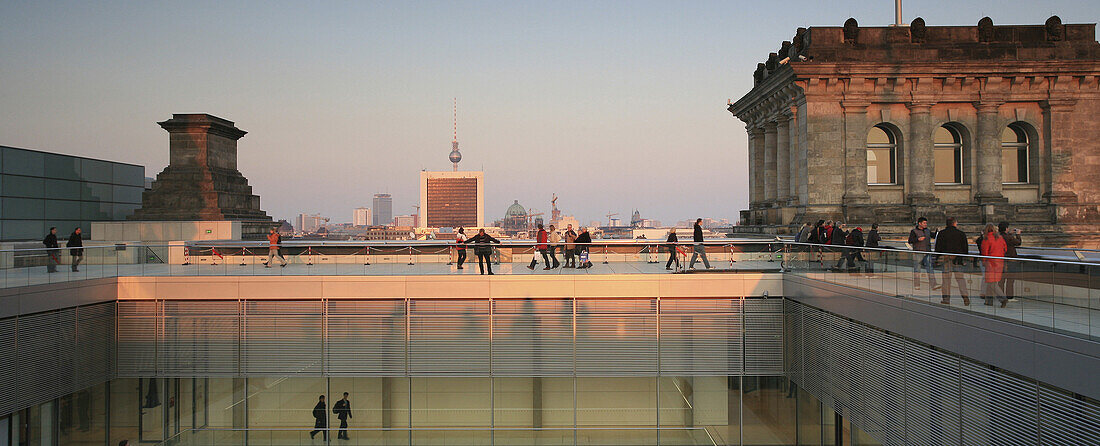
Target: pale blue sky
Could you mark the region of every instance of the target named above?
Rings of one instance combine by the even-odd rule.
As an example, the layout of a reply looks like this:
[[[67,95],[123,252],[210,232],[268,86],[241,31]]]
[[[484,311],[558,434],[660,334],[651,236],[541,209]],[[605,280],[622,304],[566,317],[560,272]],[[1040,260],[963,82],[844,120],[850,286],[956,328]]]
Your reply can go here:
[[[68,2],[0,0],[0,144],[142,164],[152,177],[168,163],[167,134],[154,123],[177,113],[207,112],[233,121],[249,134],[239,142],[239,166],[270,216],[289,219],[301,212],[320,212],[338,221],[350,221],[353,207],[367,206],[376,191],[394,194],[394,213],[411,214],[418,197],[418,170],[450,170],[451,99],[459,97],[462,168],[486,170],[486,219],[499,219],[512,200],[548,212],[551,193],[558,193],[560,208],[587,223],[610,211],[627,215],[634,208],[667,224],[700,216],[735,219],[748,200],[744,125],[725,110],[726,100],[741,97],[751,86],[751,71],[800,26],[839,26],[851,15],[862,25],[879,26],[893,22],[893,1],[677,2],[204,2]],[[920,14],[930,25],[971,25],[987,14],[998,24],[1039,24],[1054,13],[1070,24],[1100,20],[1100,1],[905,1],[905,22]]]

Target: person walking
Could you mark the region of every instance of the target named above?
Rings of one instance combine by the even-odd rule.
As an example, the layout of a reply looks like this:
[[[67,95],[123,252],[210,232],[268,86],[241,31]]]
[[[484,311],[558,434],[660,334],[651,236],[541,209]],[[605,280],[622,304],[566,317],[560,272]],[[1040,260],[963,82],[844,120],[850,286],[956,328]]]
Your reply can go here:
[[[318,432],[322,432],[324,441],[328,441],[327,416],[327,409],[324,395],[320,395],[319,400],[313,409],[312,414],[315,419],[315,423],[314,430],[309,433],[312,440]]]
[[[941,300],[941,304],[950,304],[952,279],[957,283],[964,305],[969,306],[970,302],[967,285],[961,269],[964,264],[964,259],[951,254],[968,254],[968,245],[965,233],[957,228],[957,220],[953,217],[947,217],[946,222],[946,228],[940,231],[937,235],[935,246],[935,252],[942,254],[943,263]]]
[[[809,232],[813,229],[809,222],[804,222],[800,229],[796,232],[795,239],[795,243],[806,243],[809,236]]]
[[[834,266],[834,270],[842,270],[846,261],[847,261],[850,251],[847,247],[845,249],[848,232],[846,230],[846,225],[841,222],[837,222],[833,230],[831,237],[831,245],[843,246],[839,248],[840,254],[839,258]]]
[[[694,264],[696,263],[697,257],[701,257],[706,269],[712,269],[706,254],[701,225],[702,219],[698,217],[693,228],[693,240],[694,244],[692,257],[689,263],[689,268],[694,269]]]
[[[1014,258],[1018,256],[1017,249],[1021,244],[1020,229],[1018,228],[1009,231],[1009,224],[1003,221],[998,224],[998,230],[999,234],[1004,240],[1007,248],[1005,258]],[[1015,289],[1014,285],[1017,275],[1021,270],[1021,262],[1013,260],[1008,260],[1005,264],[1002,282],[1002,288],[1009,300],[1015,299]]]
[[[348,419],[352,417],[350,401],[348,399],[349,395],[348,391],[343,393],[343,398],[335,403],[333,407],[333,412],[340,421],[340,429],[338,432],[338,439],[350,440],[347,432],[348,424]]]
[[[591,236],[586,227],[582,227],[581,232],[575,241],[577,251],[581,261],[581,265],[576,267],[577,269],[590,268],[592,265],[588,257],[590,246],[592,242]]]
[[[457,269],[463,269],[463,264],[466,259],[466,244],[467,238],[464,232],[464,228],[459,227],[457,231],[456,236]]]
[[[70,255],[72,259],[71,264],[71,272],[79,272],[78,266],[84,258],[82,246],[81,228],[77,227],[70,236],[66,245],[70,250]]]
[[[1004,262],[1003,258],[1007,251],[1007,244],[992,224],[986,224],[980,250],[984,267],[982,296],[985,305],[992,305],[992,298],[996,297],[1000,302],[1000,307],[1004,308],[1007,304],[1007,299],[1001,285]]]
[[[265,268],[271,268],[271,262],[277,257],[281,263],[280,267],[285,267],[288,263],[280,253],[280,249],[281,237],[273,226],[269,231],[267,238],[269,242],[269,253],[265,264]]]
[[[867,235],[865,243],[865,247],[875,248],[879,248],[881,239],[878,229],[878,223],[873,223],[870,230]],[[868,251],[868,259],[880,258],[881,254],[878,250],[871,251]],[[874,273],[873,263],[868,260],[867,262],[866,272],[870,274]]]
[[[858,271],[858,267],[857,260],[867,265],[867,262],[862,255],[862,250],[858,249],[864,246],[864,237],[861,227],[857,227],[848,233],[845,239],[846,248],[847,270],[850,272]]]
[[[916,226],[912,229],[909,235],[908,242],[913,251],[931,252],[932,242],[934,234],[928,227],[927,219],[924,217],[920,217],[917,222]],[[933,258],[931,254],[915,254],[913,270],[913,286],[914,290],[920,290],[920,271],[922,267],[927,270],[929,284],[932,290],[940,289],[934,276]]]
[[[538,232],[536,238],[537,242],[536,249],[542,256],[544,264],[544,270],[551,270],[548,254],[548,233],[544,228],[542,224],[538,224]],[[527,269],[533,270],[537,262],[537,256],[533,254],[532,260]]]
[[[485,229],[479,229],[477,234],[466,242],[474,245],[474,252],[478,259],[478,263],[480,274],[484,275],[488,269],[488,275],[493,275],[492,268],[492,259],[491,261],[492,250],[491,243],[500,244],[500,241],[485,233]]]
[[[575,242],[577,238],[577,234],[573,229],[572,225],[568,224],[564,235],[565,241],[564,251],[565,263],[564,267],[569,268],[575,268],[576,266],[575,260],[576,248]]]
[[[822,235],[824,220],[818,220],[811,229],[807,236],[806,242],[811,244],[808,255],[807,262],[812,262],[812,255],[816,248],[818,255],[818,259],[819,265],[823,266],[823,254],[821,248],[818,246],[812,246],[821,244]]]
[[[46,260],[47,272],[52,273],[57,272],[57,266],[60,262],[56,227],[51,227],[48,234],[45,237],[42,242],[47,249],[46,250],[48,257]]]
[[[677,249],[678,239],[675,228],[670,228],[666,242],[665,248],[668,249],[669,257],[665,267],[666,270],[672,270],[671,265],[675,262],[677,270],[680,268],[680,264],[677,253]]]
[[[555,225],[550,225],[548,233],[549,249],[549,256],[553,263],[552,268],[557,268],[561,265],[555,254],[555,251],[561,249],[561,234],[556,229]]]

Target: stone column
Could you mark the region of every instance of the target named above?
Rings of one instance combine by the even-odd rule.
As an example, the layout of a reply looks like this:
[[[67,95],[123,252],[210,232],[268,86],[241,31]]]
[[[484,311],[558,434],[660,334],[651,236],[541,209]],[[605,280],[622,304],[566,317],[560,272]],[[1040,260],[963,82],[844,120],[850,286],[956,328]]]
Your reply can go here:
[[[975,144],[975,149],[977,172],[977,188],[976,201],[980,204],[992,203],[1005,201],[1002,192],[1003,185],[1001,136],[1002,130],[998,113],[1001,103],[982,102],[977,104],[977,124]]]
[[[789,131],[788,140],[789,144],[788,151],[789,171],[788,188],[788,206],[794,206],[799,203],[799,183],[802,176],[801,173],[799,158],[799,132],[797,106],[790,106],[788,114],[788,127]]]
[[[749,208],[754,209],[758,208],[762,199],[763,191],[759,184],[762,183],[761,168],[757,167],[758,163],[762,166],[763,161],[762,156],[758,156],[757,148],[762,142],[758,137],[755,126],[749,125],[746,128],[748,139],[748,147],[747,145],[749,174],[748,182],[749,194]]]
[[[910,130],[909,141],[905,142],[907,155],[904,160],[908,172],[907,185],[908,192],[907,199],[911,205],[927,205],[935,202],[934,187],[934,156],[930,110],[932,103],[908,103],[910,114]]]
[[[870,200],[867,185],[867,169],[866,136],[868,129],[866,113],[869,102],[846,102],[842,104],[844,111],[844,168],[843,172],[844,180],[844,188],[843,202],[846,206],[856,204],[868,204]]]
[[[1045,175],[1040,172],[1030,172],[1031,176],[1046,176],[1050,183],[1049,190],[1044,197],[1051,204],[1072,204],[1078,202],[1078,197],[1074,189],[1074,182],[1081,180],[1074,174],[1073,157],[1072,151],[1075,147],[1086,146],[1095,142],[1082,139],[1080,132],[1076,134],[1070,129],[1074,121],[1073,111],[1076,100],[1048,100],[1040,104],[1043,110],[1046,129],[1050,142],[1049,173]],[[1038,144],[1034,141],[1030,141],[1030,150],[1039,150]]]
[[[777,166],[776,162],[777,148],[777,128],[775,122],[768,122],[764,124],[764,145],[763,149],[764,159],[763,173],[764,181],[764,199],[765,205],[770,207],[775,201],[777,197]]]
[[[777,179],[776,184],[778,205],[781,207],[787,206],[790,198],[790,136],[789,117],[787,113],[781,113],[776,123],[776,144],[777,148],[776,155],[776,169]]]

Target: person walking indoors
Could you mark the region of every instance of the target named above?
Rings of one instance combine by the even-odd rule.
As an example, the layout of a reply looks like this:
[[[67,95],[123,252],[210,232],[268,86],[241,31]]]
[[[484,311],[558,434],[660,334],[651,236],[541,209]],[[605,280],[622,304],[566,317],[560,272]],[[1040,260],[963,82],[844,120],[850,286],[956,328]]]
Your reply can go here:
[[[924,217],[920,217],[916,225],[911,231],[908,238],[908,242],[911,247],[912,251],[931,252],[932,242],[934,234],[928,227],[927,219]],[[913,279],[913,286],[914,290],[920,290],[920,271],[922,267],[927,271],[929,284],[932,290],[940,289],[934,274],[933,259],[932,254],[914,254]]]
[[[544,265],[544,270],[551,270],[548,254],[548,233],[544,228],[542,224],[538,224],[538,232],[536,238],[537,242],[536,249],[542,256]],[[533,270],[537,262],[537,256],[533,254],[531,262],[528,266],[528,269]]]
[[[459,227],[457,231],[456,236],[457,269],[463,269],[463,264],[466,259],[466,244],[467,238],[464,232],[464,228]]]
[[[996,297],[1000,302],[1000,307],[1004,308],[1007,304],[1007,299],[1001,285],[1004,262],[1003,258],[1007,251],[1007,244],[992,224],[986,224],[980,248],[981,255],[986,257],[981,259],[984,266],[982,295],[985,305],[992,305],[992,298]]]
[[[66,245],[70,250],[70,255],[72,259],[71,264],[71,272],[79,272],[78,266],[84,258],[82,244],[81,228],[77,227],[70,236]]]
[[[51,227],[48,234],[45,237],[42,242],[46,248],[46,250],[48,257],[46,260],[47,272],[52,273],[57,272],[57,266],[60,262],[56,227]]]
[[[810,230],[812,230],[812,227],[809,222],[804,222],[800,229],[796,232],[795,239],[795,243],[806,243],[808,239]]]
[[[693,240],[694,244],[692,257],[689,263],[689,268],[694,269],[694,264],[696,263],[697,257],[701,257],[706,269],[712,269],[706,254],[701,225],[702,219],[698,217],[693,228]]]
[[[276,230],[276,228],[272,227],[267,236],[269,243],[269,253],[265,264],[265,268],[271,268],[271,263],[277,257],[281,263],[280,267],[285,267],[288,263],[280,253],[280,249],[281,237]]]
[[[935,252],[942,254],[943,261],[941,303],[949,305],[952,292],[952,278],[957,283],[964,305],[969,306],[970,302],[967,285],[962,270],[964,259],[951,254],[968,254],[968,245],[965,233],[957,228],[957,220],[953,217],[947,217],[946,222],[946,228],[940,231],[937,235],[935,246]]]
[[[319,401],[313,409],[312,414],[315,419],[315,423],[314,430],[309,433],[312,440],[318,432],[322,433],[324,441],[328,441],[327,418],[327,409],[324,395],[319,395]]]
[[[492,243],[500,244],[500,241],[485,233],[485,229],[479,229],[477,234],[466,242],[474,245],[474,252],[478,259],[478,263],[480,274],[484,275],[488,269],[488,275],[493,275],[491,255],[492,253]]]
[[[575,268],[576,266],[575,260],[576,246],[575,242],[577,238],[577,234],[573,229],[572,225],[568,223],[564,237],[565,241],[564,252],[565,263],[564,267],[569,268]]]
[[[665,248],[668,249],[669,257],[665,267],[666,270],[672,270],[671,265],[675,262],[677,270],[680,268],[680,263],[678,257],[677,249],[678,239],[675,228],[670,228],[666,242]]]
[[[558,268],[561,264],[558,260],[555,254],[555,251],[562,249],[561,244],[562,237],[554,225],[550,225],[548,233],[549,249],[549,255],[553,264],[550,268]]]
[[[589,256],[590,245],[592,242],[591,235],[586,227],[582,227],[581,232],[575,241],[578,255],[581,261],[581,265],[576,267],[578,269],[589,268],[593,265],[589,260],[588,254]]]
[[[1015,299],[1015,283],[1017,275],[1021,270],[1021,262],[1013,260],[1008,260],[1005,264],[1001,286],[1008,300]],[[1004,240],[1007,248],[1005,258],[1014,258],[1018,256],[1017,249],[1021,244],[1020,229],[1018,228],[1009,231],[1009,224],[1003,221],[998,224],[998,230],[999,234]]]
[[[352,418],[351,405],[348,399],[349,395],[348,391],[343,393],[343,398],[335,403],[333,407],[333,412],[340,421],[340,429],[338,432],[338,439],[350,440],[347,432],[348,424],[348,419]]]

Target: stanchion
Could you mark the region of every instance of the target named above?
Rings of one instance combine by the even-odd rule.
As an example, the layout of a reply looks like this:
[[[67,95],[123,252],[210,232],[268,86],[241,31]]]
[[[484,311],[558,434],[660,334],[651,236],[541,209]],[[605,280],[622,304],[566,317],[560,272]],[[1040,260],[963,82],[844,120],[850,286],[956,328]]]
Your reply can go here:
[[[184,245],[183,250],[184,248],[184,257],[182,265],[185,266],[190,265],[190,247]]]
[[[674,244],[675,254],[678,258],[676,265],[676,272],[684,272],[686,263],[688,260],[686,252],[682,249],[682,245],[676,244],[675,246]],[[682,261],[683,262],[679,261],[679,257],[682,257]]]
[[[411,245],[410,247],[409,245],[409,261],[408,265],[414,265],[414,250]]]
[[[603,264],[608,264],[608,252],[607,254],[608,245],[603,245]]]
[[[215,247],[211,247],[210,251],[212,252],[212,256],[211,259],[212,261],[211,266],[218,266],[217,259],[223,259],[224,261],[224,256],[223,256],[219,253],[218,252]]]
[[[246,266],[246,264],[245,257],[246,253],[250,253],[246,247],[243,247],[240,254],[241,258],[241,261],[240,266]]]

